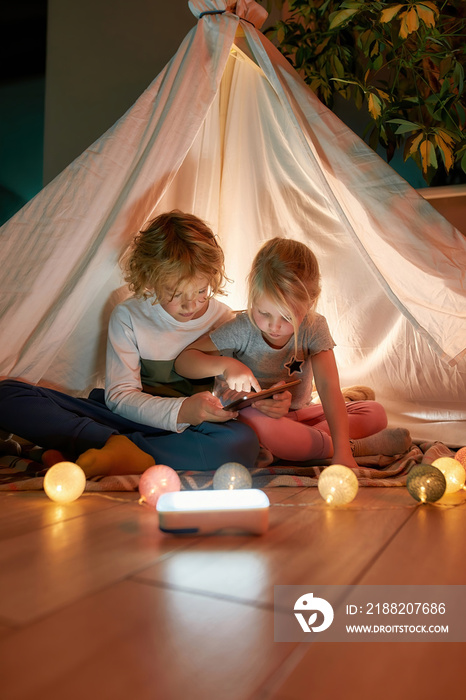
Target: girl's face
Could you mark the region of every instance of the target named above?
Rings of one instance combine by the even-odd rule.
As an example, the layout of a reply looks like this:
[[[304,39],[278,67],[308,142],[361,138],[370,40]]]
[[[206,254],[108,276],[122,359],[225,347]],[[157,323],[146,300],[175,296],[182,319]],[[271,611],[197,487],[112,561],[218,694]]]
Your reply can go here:
[[[176,320],[182,322],[186,322],[201,317],[207,310],[209,303],[209,281],[203,277],[195,277],[179,286],[177,280],[168,280],[159,298],[161,307]]]
[[[294,331],[290,318],[282,315],[282,313],[272,300],[267,295],[259,296],[256,302],[252,307],[252,315],[255,323],[260,330],[265,341],[273,348],[281,348],[285,346],[293,335]],[[302,317],[297,316],[296,319],[299,326],[304,317],[304,313]]]

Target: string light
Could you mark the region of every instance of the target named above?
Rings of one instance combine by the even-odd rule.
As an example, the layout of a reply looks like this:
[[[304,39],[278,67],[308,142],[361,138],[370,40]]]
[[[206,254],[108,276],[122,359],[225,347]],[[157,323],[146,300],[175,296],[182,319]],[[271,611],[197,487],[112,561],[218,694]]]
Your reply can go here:
[[[435,460],[432,464],[432,466],[436,467],[444,474],[446,481],[446,487],[445,494],[454,493],[465,487],[464,486],[466,478],[466,471],[462,464],[456,459],[448,457],[443,457]]]
[[[248,469],[239,463],[234,462],[230,462],[224,464],[216,470],[213,479],[213,490],[224,490],[247,489],[251,488],[252,484],[252,477]]]
[[[179,491],[181,487],[181,481],[176,471],[170,467],[165,465],[159,465],[148,468],[141,476],[139,483],[139,492],[141,497],[139,503],[146,503],[151,506],[155,507],[159,498],[163,493],[167,493]]]
[[[412,468],[408,474],[406,486],[408,491],[413,498],[421,503],[437,501],[443,496],[446,490],[447,483],[443,472],[435,466],[424,464],[420,464]]]
[[[359,487],[358,480],[354,472],[349,468],[342,465],[331,465],[323,470],[320,475],[318,481],[318,490],[323,499],[330,505],[343,505],[351,502],[356,496]]]
[[[67,504],[79,498],[82,494],[86,485],[86,477],[84,472],[77,464],[70,462],[59,462],[47,470],[44,479],[43,487],[45,492],[50,499],[61,504]]]

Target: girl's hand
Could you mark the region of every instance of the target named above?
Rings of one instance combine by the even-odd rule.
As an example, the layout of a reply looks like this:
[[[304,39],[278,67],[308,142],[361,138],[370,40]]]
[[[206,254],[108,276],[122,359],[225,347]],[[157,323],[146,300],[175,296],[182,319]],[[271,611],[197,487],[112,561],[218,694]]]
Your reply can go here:
[[[233,389],[227,389],[221,393],[221,400],[224,406],[236,400],[246,398],[246,392],[239,392]],[[247,393],[248,396],[255,392],[251,392]]]
[[[260,411],[265,415],[272,418],[280,418],[284,416],[289,412],[292,396],[291,392],[289,390],[275,394],[271,398],[259,400],[253,403],[253,407]],[[284,380],[276,384],[277,387],[285,383]]]
[[[238,412],[228,411],[224,411],[220,400],[208,391],[204,391],[193,395],[184,400],[179,411],[177,419],[177,423],[187,423],[191,425],[198,425],[204,421],[213,422],[224,422],[237,417]]]
[[[250,392],[251,390],[260,391],[261,388],[256,378],[248,367],[238,360],[231,358],[223,357],[222,359],[224,362],[223,375],[230,389],[240,392]]]

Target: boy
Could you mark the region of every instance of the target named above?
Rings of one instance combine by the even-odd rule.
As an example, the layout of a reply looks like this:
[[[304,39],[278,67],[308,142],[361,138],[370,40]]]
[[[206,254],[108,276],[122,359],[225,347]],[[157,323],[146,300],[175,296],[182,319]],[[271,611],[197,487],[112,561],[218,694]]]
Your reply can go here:
[[[223,411],[221,403],[211,392],[211,382],[186,380],[174,371],[174,360],[185,347],[209,331],[232,318],[232,311],[213,296],[222,293],[225,278],[223,253],[209,227],[196,216],[174,211],[160,215],[136,236],[131,250],[126,259],[126,281],[134,296],[115,307],[110,319],[107,352],[105,400],[101,390],[94,390],[88,399],[76,398],[51,390],[8,379],[0,383],[0,427],[45,448],[59,451],[64,457],[80,465],[88,477],[97,475],[140,473],[155,463],[163,463],[177,470],[214,470],[226,462],[235,461],[249,467],[253,466],[259,450],[257,438],[251,428],[231,419],[237,415]]]

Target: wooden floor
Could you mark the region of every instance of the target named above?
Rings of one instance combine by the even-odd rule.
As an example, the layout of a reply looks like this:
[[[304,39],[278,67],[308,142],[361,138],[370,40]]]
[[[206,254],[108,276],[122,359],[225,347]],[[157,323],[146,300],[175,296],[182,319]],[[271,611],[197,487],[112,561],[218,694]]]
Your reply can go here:
[[[139,505],[137,493],[86,495],[68,506],[57,506],[41,492],[0,493],[0,697],[4,700],[211,700],[334,700],[464,698],[465,643],[278,643],[273,640],[273,586],[281,584],[466,584],[464,494],[452,496],[446,505],[418,505],[403,488],[364,488],[349,507],[329,510],[315,488],[280,488],[266,490],[271,502],[269,532],[262,536],[220,535],[200,538],[160,533],[155,510]]]

